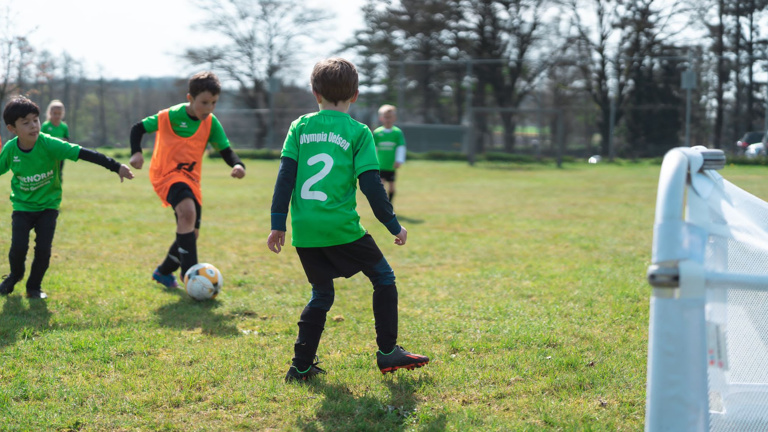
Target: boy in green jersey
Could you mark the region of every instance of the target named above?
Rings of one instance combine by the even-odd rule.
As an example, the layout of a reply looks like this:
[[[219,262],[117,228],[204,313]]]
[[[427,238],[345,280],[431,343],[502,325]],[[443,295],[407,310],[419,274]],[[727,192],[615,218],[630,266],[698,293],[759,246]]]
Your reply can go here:
[[[188,81],[187,102],[165,109],[134,124],[130,133],[131,158],[130,165],[140,170],[144,163],[141,144],[144,134],[156,132],[155,144],[149,169],[149,178],[162,204],[173,208],[176,220],[176,231],[174,240],[162,262],[153,272],[152,279],[168,288],[178,287],[174,272],[180,268],[182,278],[190,267],[198,263],[197,244],[201,222],[202,201],[201,178],[204,151],[209,144],[220,153],[224,161],[231,167],[231,177],[241,179],[246,173],[244,164],[234,152],[220,122],[213,113],[221,92],[221,85],[217,76],[208,70],[194,74]]]
[[[46,120],[41,127],[41,132],[45,133],[53,137],[68,141],[70,140],[68,125],[63,120],[65,113],[65,109],[63,104],[60,100],[56,99],[50,102],[46,110]],[[64,163],[63,159],[60,163],[60,176],[63,180],[63,171]]]
[[[3,146],[0,152],[0,175],[12,170],[10,198],[13,206],[11,247],[9,253],[10,273],[0,284],[0,295],[6,295],[12,292],[16,283],[22,279],[25,271],[25,261],[29,245],[29,233],[33,228],[36,234],[34,256],[26,286],[27,298],[47,298],[41,287],[42,280],[49,266],[52,242],[62,196],[61,179],[59,173],[61,160],[68,159],[74,161],[81,159],[100,165],[118,174],[121,181],[125,178],[132,179],[134,175],[128,167],[98,152],[69,143],[40,132],[39,107],[24,96],[17,96],[8,103],[3,112],[3,118],[9,131],[17,135]]]
[[[380,175],[382,183],[386,185],[390,202],[392,201],[395,193],[396,170],[405,163],[406,155],[406,148],[404,136],[402,130],[393,125],[396,120],[396,108],[392,105],[385,104],[380,107],[378,111],[380,121],[383,125],[373,131],[373,134],[380,166]]]
[[[285,141],[271,207],[272,229],[267,240],[267,247],[278,254],[285,244],[287,211],[290,206],[293,232],[292,240],[312,289],[312,297],[300,315],[298,336],[294,346],[294,359],[285,377],[286,381],[303,381],[325,372],[316,365],[315,357],[328,312],[335,299],[333,279],[339,277],[349,278],[361,270],[373,283],[373,308],[378,349],[377,364],[382,373],[393,372],[399,368],[413,369],[429,363],[428,357],[410,353],[397,345],[398,321],[398,298],[394,272],[373,239],[362,226],[356,208],[356,191],[358,181],[376,216],[395,237],[394,244],[405,245],[408,231],[399,224],[379,178],[379,168],[372,135],[368,127],[352,119],[346,112],[358,96],[358,74],[353,64],[341,58],[330,58],[316,64],[311,75],[311,87],[321,110],[300,117],[292,123]]]

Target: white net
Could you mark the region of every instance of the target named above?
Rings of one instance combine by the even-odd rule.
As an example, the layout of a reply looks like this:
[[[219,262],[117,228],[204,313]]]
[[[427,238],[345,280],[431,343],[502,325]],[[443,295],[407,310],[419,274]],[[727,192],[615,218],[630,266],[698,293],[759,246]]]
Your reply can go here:
[[[706,307],[707,351],[710,427],[710,431],[768,431],[768,204],[721,178],[719,184],[706,199],[705,214],[696,215],[690,214],[695,206],[689,206],[689,221],[706,226],[707,242],[703,258],[706,275]],[[689,201],[699,199],[693,190],[689,190]]]

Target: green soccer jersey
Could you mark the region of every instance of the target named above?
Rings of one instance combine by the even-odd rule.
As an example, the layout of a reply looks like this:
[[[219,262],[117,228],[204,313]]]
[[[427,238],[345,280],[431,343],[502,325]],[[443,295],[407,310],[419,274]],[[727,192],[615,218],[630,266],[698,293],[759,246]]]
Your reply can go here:
[[[384,171],[395,171],[394,165],[396,160],[396,154],[398,147],[405,146],[405,140],[401,129],[395,126],[388,130],[382,126],[374,130],[373,134],[380,166],[380,169]]]
[[[360,239],[365,233],[356,209],[357,176],[366,171],[379,169],[372,134],[367,126],[351,118],[348,114],[331,110],[324,110],[302,116],[292,123],[285,140],[282,156],[297,160],[297,177],[291,200],[292,245],[296,247],[321,247],[345,244]]]
[[[41,132],[45,133],[53,137],[59,138],[68,141],[70,137],[69,138],[69,133],[68,126],[64,121],[60,122],[58,126],[54,125],[49,121],[45,121],[41,126]]]
[[[201,122],[200,120],[192,120],[186,111],[186,103],[182,103],[169,108],[169,117],[172,129],[177,135],[184,138],[188,138],[196,133]],[[208,141],[216,151],[220,151],[230,147],[230,143],[219,120],[213,114],[209,114],[212,116],[211,129]],[[152,133],[158,131],[158,115],[156,114],[142,120],[146,133]]]
[[[21,211],[40,211],[48,209],[59,209],[62,197],[62,192],[60,172],[60,162],[66,159],[77,161],[81,147],[48,135],[41,132],[34,146],[30,151],[22,151],[17,145],[18,137],[13,138],[5,144],[0,152],[0,175],[12,170],[10,199],[14,210]]]

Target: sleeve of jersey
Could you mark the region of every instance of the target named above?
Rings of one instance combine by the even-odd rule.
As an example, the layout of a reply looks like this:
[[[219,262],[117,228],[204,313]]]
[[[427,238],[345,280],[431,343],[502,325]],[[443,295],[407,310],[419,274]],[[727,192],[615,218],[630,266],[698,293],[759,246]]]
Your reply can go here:
[[[298,143],[297,136],[298,120],[295,120],[291,125],[287,134],[281,154],[281,157],[287,157],[292,159],[298,162]]]
[[[378,169],[363,172],[358,178],[360,189],[366,197],[376,218],[394,235],[398,235],[402,229],[394,213],[392,205],[381,182]]]
[[[226,135],[223,127],[217,118],[211,114],[212,115],[211,128],[209,137],[208,141],[213,147],[217,151],[221,152],[221,151],[230,147],[230,143]]]
[[[47,148],[52,149],[51,155],[59,160],[63,160],[68,159],[76,162],[79,159],[81,146],[77,144],[70,143],[61,139],[47,136]]]
[[[296,181],[297,169],[298,164],[295,160],[288,157],[282,157],[280,166],[274,190],[271,208],[271,230],[287,231],[286,226],[287,215],[291,198]]]
[[[8,155],[10,154],[9,150],[5,148],[4,144],[3,147],[3,151],[0,151],[0,175],[4,174],[10,170],[10,166],[9,159]]]
[[[358,178],[363,173],[370,170],[379,170],[379,164],[375,146],[373,136],[369,128],[365,125],[359,140],[360,144],[354,156],[355,174]]]

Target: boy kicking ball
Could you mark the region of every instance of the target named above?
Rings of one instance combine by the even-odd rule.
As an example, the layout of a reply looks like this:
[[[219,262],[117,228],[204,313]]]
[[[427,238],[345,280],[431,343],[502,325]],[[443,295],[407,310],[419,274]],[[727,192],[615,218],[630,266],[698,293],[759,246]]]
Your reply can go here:
[[[368,127],[352,119],[347,112],[358,96],[358,74],[353,64],[341,58],[332,58],[316,63],[311,76],[311,87],[320,108],[319,112],[304,115],[293,122],[286,136],[272,202],[272,229],[267,240],[268,249],[279,254],[285,243],[287,213],[290,206],[292,221],[292,240],[312,289],[311,299],[300,315],[298,336],[294,346],[294,357],[285,378],[287,382],[308,380],[325,371],[318,367],[315,358],[328,313],[335,299],[333,278],[350,277],[361,271],[369,278],[373,286],[373,306],[377,346],[377,363],[382,374],[402,369],[412,369],[426,365],[429,361],[428,357],[408,352],[397,344],[398,328],[398,297],[394,272],[373,239],[360,224],[356,206],[356,186],[358,182],[376,217],[395,236],[394,244],[405,245],[408,231],[399,224],[379,178],[379,168],[373,137]]]

